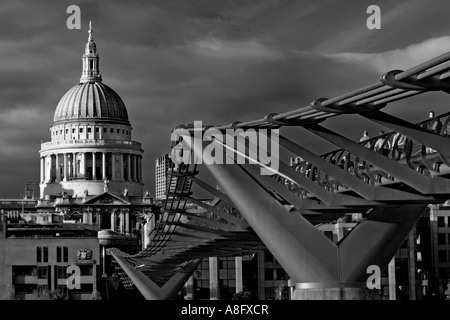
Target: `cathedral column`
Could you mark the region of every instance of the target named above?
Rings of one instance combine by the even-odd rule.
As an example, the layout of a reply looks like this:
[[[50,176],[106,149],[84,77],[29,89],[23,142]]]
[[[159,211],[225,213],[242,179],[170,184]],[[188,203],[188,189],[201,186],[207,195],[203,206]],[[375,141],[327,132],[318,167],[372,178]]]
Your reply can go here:
[[[123,210],[121,210],[120,215],[120,224],[119,231],[120,233],[124,233],[124,214]]]
[[[138,168],[138,181],[141,182],[142,182],[142,178],[141,165],[141,158],[139,155],[137,159],[138,161],[137,160]]]
[[[67,155],[68,154],[64,153],[63,158],[63,167],[64,165],[63,173],[63,177],[64,175],[63,181],[67,181]]]
[[[139,182],[139,156],[137,155],[135,156],[136,160],[135,158],[136,174],[136,182]]]
[[[136,181],[136,173],[135,160],[136,156],[135,155],[131,155],[131,164],[132,168],[131,172],[132,174],[131,181]]]
[[[55,182],[56,180],[56,163],[55,166],[55,173],[53,170],[53,161],[56,161],[56,155],[51,155],[50,158],[50,166],[51,178],[50,176],[51,182]]]
[[[111,213],[111,230],[114,231],[115,231],[115,210],[112,210]]]
[[[88,209],[88,221],[87,223],[92,225],[93,223],[93,210],[89,208]]]
[[[141,156],[138,156],[138,181],[141,182],[142,182],[142,160]]]
[[[106,180],[106,154],[104,151],[102,154],[102,180]]]
[[[77,173],[76,170],[76,153],[72,153],[72,177],[75,178],[76,178]]]
[[[45,162],[44,157],[40,157],[40,179],[41,183],[43,183],[45,179]]]
[[[47,155],[45,158],[45,167],[46,165],[45,172],[45,182],[51,182],[51,155]]]
[[[138,181],[139,183],[139,157],[140,156],[136,155],[134,157],[134,166],[136,170],[135,173],[135,177],[134,177],[137,183]]]
[[[103,269],[102,278],[107,278],[106,271],[106,245],[103,245],[102,248],[102,261]]]
[[[92,180],[97,180],[96,173],[96,165],[95,152],[92,152]]]
[[[127,180],[130,181],[131,181],[131,155],[129,154],[127,154]]]
[[[102,216],[101,212],[99,210],[97,213],[97,219],[98,229],[101,230]]]
[[[61,179],[60,175],[59,160],[59,154],[56,154],[55,157],[55,161],[56,161],[55,165],[56,175],[56,181],[60,181]]]
[[[88,224],[88,212],[87,210],[83,210],[83,224]]]
[[[115,154],[113,153],[111,153],[112,170],[112,180],[116,180],[116,169]]]
[[[129,215],[129,211],[127,209],[125,212],[124,223],[125,221],[125,231],[124,233],[128,235],[130,234],[130,223],[129,219],[130,219]]]
[[[139,178],[138,173],[139,175],[138,168],[138,155],[135,155],[135,164],[134,162],[135,168],[135,181],[138,182],[139,180]]]
[[[80,173],[84,176],[82,177],[86,178],[86,154],[84,151],[82,154],[82,157],[80,169],[81,172]]]
[[[120,156],[120,180],[124,180],[125,176],[124,171],[125,171],[124,164],[124,154],[121,153]]]

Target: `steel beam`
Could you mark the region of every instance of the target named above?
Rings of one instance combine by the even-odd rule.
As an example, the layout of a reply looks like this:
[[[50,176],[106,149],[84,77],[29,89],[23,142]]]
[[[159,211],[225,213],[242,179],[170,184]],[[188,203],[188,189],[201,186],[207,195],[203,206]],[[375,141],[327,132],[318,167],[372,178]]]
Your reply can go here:
[[[219,221],[204,217],[205,216],[200,216],[194,213],[187,212],[183,212],[182,215],[194,220],[198,221],[202,223],[210,225],[212,227],[220,229],[218,230],[227,231],[234,231],[238,230],[238,228],[229,224],[223,223]]]
[[[124,258],[112,252],[110,253],[130,279],[136,286],[146,300],[165,300],[174,298],[179,290],[185,283],[201,261],[201,259],[197,259],[190,262],[183,268],[173,275],[161,288],[157,285],[140,270],[132,267]]]
[[[176,297],[177,293],[183,286],[187,281],[192,274],[200,263],[201,263],[202,259],[196,259],[189,262],[176,273],[165,283],[161,289],[163,299],[172,299]]]
[[[349,209],[343,206],[329,206],[324,204],[320,201],[307,198],[301,198],[296,195],[291,191],[284,185],[279,183],[270,176],[264,175],[259,175],[259,167],[253,165],[245,166],[245,170],[249,172],[253,177],[259,180],[267,187],[284,199],[299,210],[331,210],[348,211]]]
[[[220,217],[232,224],[241,228],[244,229],[246,224],[245,221],[244,221],[217,208],[209,205],[201,201],[191,197],[184,197],[191,202]]]
[[[130,279],[136,286],[137,289],[139,290],[146,300],[158,300],[162,299],[161,291],[159,287],[142,272],[139,270],[132,267],[124,258],[117,255],[113,253],[110,253]]]
[[[198,185],[210,193],[219,198],[224,202],[230,205],[232,205],[232,203],[228,197],[228,196],[216,189],[211,186],[205,182],[196,177],[192,176],[190,176],[189,179],[193,181]]]

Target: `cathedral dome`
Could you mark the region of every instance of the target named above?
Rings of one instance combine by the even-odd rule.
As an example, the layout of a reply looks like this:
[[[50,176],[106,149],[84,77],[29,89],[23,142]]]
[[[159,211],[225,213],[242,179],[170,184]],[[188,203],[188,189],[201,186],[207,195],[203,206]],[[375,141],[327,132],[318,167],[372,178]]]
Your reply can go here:
[[[88,82],[80,83],[71,88],[60,100],[55,111],[54,118],[54,122],[72,120],[95,119],[106,119],[114,121],[129,123],[127,110],[120,96],[111,88],[99,81]]]
[[[83,68],[80,83],[71,88],[61,99],[58,104],[54,114],[54,123],[59,122],[82,120],[106,120],[130,125],[126,108],[121,98],[113,89],[102,83],[102,79],[99,68],[99,56],[97,52],[97,47],[93,38],[93,32],[91,22],[89,28],[89,34],[82,60],[83,62]]]

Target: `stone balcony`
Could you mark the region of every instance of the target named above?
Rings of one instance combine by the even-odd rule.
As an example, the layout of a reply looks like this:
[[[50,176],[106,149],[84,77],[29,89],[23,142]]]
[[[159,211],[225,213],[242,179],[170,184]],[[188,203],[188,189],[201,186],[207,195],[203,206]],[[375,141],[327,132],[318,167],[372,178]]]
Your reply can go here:
[[[41,152],[46,151],[64,148],[72,148],[95,147],[104,147],[125,148],[138,150],[143,151],[141,143],[133,141],[122,140],[104,139],[81,139],[79,140],[66,140],[46,142],[41,144]]]

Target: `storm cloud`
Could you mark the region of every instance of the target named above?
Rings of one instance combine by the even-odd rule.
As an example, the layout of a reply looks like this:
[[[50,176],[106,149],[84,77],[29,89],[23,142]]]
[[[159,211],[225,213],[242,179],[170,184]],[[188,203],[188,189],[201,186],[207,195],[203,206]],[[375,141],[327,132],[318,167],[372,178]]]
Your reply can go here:
[[[81,74],[81,59],[86,41],[89,20],[93,21],[94,37],[100,56],[100,71],[106,84],[114,89],[125,101],[133,129],[133,139],[142,142],[144,150],[144,181],[148,190],[154,195],[154,163],[156,158],[170,151],[170,129],[179,124],[201,120],[205,124],[222,124],[259,118],[269,113],[281,112],[308,105],[312,100],[323,97],[332,97],[374,82],[386,71],[405,66],[402,57],[412,50],[419,53],[413,63],[437,56],[450,31],[444,22],[450,5],[443,1],[378,1],[382,14],[382,30],[366,29],[366,9],[371,1],[355,1],[224,0],[80,1],[76,4],[81,8],[82,30],[69,30],[66,26],[68,1],[0,1],[0,182],[0,197],[17,197],[22,193],[25,181],[39,182],[39,150],[41,142],[50,140],[49,129],[58,100],[78,81]],[[430,106],[438,113],[446,112],[448,101],[445,95],[437,93],[392,104],[387,111],[416,122],[426,117]],[[350,121],[357,116],[344,116],[328,120],[326,124],[355,140],[365,128],[374,133],[379,128],[364,120]],[[288,132],[316,152],[324,152],[330,145],[319,143],[299,128]]]

